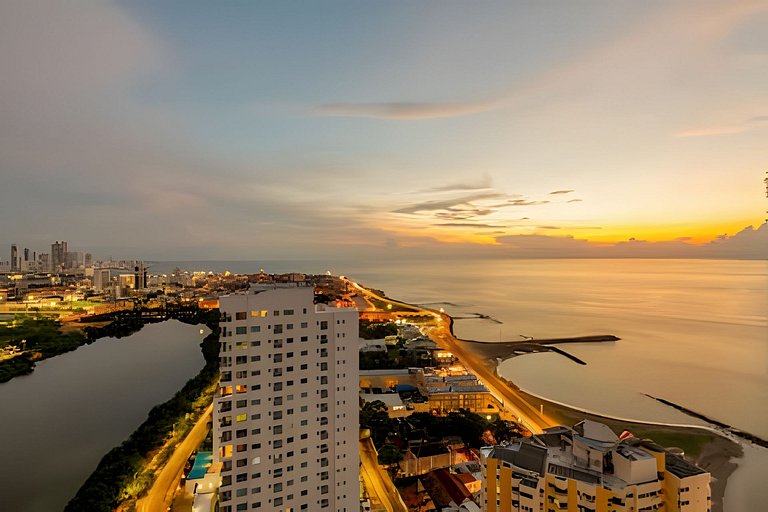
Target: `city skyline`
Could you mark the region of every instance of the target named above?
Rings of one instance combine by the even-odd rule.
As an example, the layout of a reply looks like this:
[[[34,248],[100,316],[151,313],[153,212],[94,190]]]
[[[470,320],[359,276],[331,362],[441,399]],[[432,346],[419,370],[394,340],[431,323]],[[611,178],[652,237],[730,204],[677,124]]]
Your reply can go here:
[[[768,58],[768,37],[760,28],[768,19],[768,7],[763,2],[592,2],[584,5],[492,4],[471,7],[433,2],[373,4],[333,2],[307,7],[280,3],[240,4],[109,2],[75,4],[12,2],[0,7],[0,64],[7,79],[0,84],[0,108],[8,121],[0,131],[0,158],[5,193],[0,211],[0,244],[42,249],[55,240],[69,240],[103,258],[182,259],[301,259],[308,244],[318,257],[412,255],[524,257],[763,257],[768,246],[762,143],[766,133],[764,68]]]

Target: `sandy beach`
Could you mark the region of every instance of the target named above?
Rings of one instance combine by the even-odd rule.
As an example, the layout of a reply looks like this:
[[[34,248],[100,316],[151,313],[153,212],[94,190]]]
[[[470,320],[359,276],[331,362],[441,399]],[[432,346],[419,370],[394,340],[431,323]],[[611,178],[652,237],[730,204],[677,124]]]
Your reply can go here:
[[[616,419],[584,411],[548,400],[522,390],[511,381],[498,377],[536,408],[543,406],[546,415],[565,425],[572,425],[584,419],[590,419],[606,424],[619,434],[626,430],[641,438],[649,438],[666,447],[678,447],[684,450],[687,458],[711,473],[712,512],[723,512],[723,499],[728,479],[739,465],[733,460],[742,457],[743,449],[739,443],[724,436],[702,428],[675,426],[663,426],[635,421]],[[519,357],[534,352],[530,343],[511,344],[481,343],[464,340],[460,340],[464,348],[480,360],[484,361],[487,367],[495,373],[499,361],[511,357]]]
[[[595,412],[588,412],[535,395],[520,389],[515,383],[498,375],[497,368],[501,361],[537,352],[554,351],[581,364],[587,364],[553,345],[560,343],[603,343],[610,343],[620,339],[610,334],[604,334],[556,339],[538,340],[530,339],[518,342],[481,342],[457,338],[454,333],[454,318],[444,313],[378,295],[367,289],[358,287],[363,294],[396,305],[403,306],[438,316],[442,320],[424,331],[441,346],[453,351],[467,368],[486,380],[490,388],[504,386],[518,399],[516,405],[525,407],[526,413],[533,412],[532,416],[550,424],[572,425],[584,419],[591,419],[606,424],[616,432],[630,431],[638,438],[650,438],[665,447],[677,447],[684,451],[686,457],[711,474],[712,512],[723,512],[723,501],[729,478],[738,467],[738,459],[743,456],[744,450],[737,441],[716,430],[691,426],[660,425],[640,421],[609,417]],[[537,413],[543,405],[543,414]]]

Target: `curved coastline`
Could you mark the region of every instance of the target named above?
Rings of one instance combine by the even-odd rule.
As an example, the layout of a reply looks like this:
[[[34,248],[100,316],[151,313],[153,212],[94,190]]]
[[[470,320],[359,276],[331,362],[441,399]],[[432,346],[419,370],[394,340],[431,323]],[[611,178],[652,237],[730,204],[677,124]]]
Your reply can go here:
[[[513,348],[521,348],[526,342],[501,342],[508,355],[502,358],[488,357],[486,348],[500,344],[497,342],[469,340],[456,337],[454,331],[454,318],[444,313],[443,318],[449,319],[448,327],[452,335],[466,347],[483,358],[488,366],[498,378],[527,399],[533,406],[547,408],[549,414],[563,424],[572,424],[586,418],[601,422],[615,429],[640,431],[643,427],[657,428],[661,433],[666,432],[682,434],[691,434],[695,432],[712,435],[712,440],[695,459],[696,464],[706,469],[712,476],[711,485],[713,512],[722,512],[724,499],[729,478],[739,466],[737,461],[742,458],[744,452],[741,443],[748,439],[732,431],[719,428],[715,426],[681,424],[647,421],[620,417],[589,410],[553,400],[522,389],[513,382],[498,374],[498,362],[522,354],[514,353]],[[582,364],[586,363],[562,350],[550,346],[534,343],[538,349],[529,352],[555,351]],[[617,341],[612,339],[601,339],[612,335],[600,335],[577,338],[563,338],[565,343],[596,341]],[[557,343],[557,339],[551,339],[549,343]],[[478,354],[478,347],[484,347]]]
[[[387,301],[430,313],[443,320],[452,338],[477,357],[479,364],[485,364],[485,370],[490,372],[499,380],[527,402],[529,407],[537,408],[543,405],[548,409],[548,416],[562,424],[573,424],[586,418],[601,422],[616,430],[634,430],[638,432],[646,431],[641,435],[682,436],[711,436],[694,461],[711,474],[712,512],[723,512],[723,504],[728,480],[738,467],[737,460],[743,457],[744,451],[740,441],[723,432],[711,427],[635,421],[587,411],[565,404],[560,403],[523,391],[511,381],[500,376],[497,371],[499,359],[487,356],[487,348],[498,347],[498,342],[470,340],[459,338],[454,333],[454,318],[444,312],[392,299],[383,294]],[[510,353],[510,344],[519,350],[527,342],[536,351],[549,351],[553,348],[550,344],[557,343],[557,339],[551,339],[547,345],[527,341],[502,343],[506,351],[506,359],[521,354]],[[563,338],[565,343],[582,342],[590,340],[590,336],[579,338]],[[612,335],[599,335],[592,341],[617,341],[613,339],[598,339]]]

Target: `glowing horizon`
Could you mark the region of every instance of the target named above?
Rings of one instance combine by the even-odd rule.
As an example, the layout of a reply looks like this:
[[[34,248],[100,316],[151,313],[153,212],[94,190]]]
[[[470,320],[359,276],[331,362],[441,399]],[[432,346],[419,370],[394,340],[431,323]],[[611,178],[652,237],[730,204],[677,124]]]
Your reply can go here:
[[[7,121],[0,129],[0,158],[5,194],[0,205],[0,247],[13,243],[40,249],[61,238],[102,255],[171,259],[188,256],[228,259],[247,253],[269,258],[291,257],[310,246],[321,255],[358,254],[418,246],[439,255],[501,248],[505,254],[532,241],[595,256],[595,249],[646,240],[641,255],[689,254],[690,246],[708,247],[741,234],[738,250],[718,252],[732,257],[767,249],[764,143],[768,129],[765,66],[768,62],[768,4],[760,0],[638,3],[595,2],[593,6],[515,2],[467,6],[433,1],[366,5],[342,0],[302,6],[269,1],[249,5],[110,0],[86,6],[13,1],[0,6],[0,70],[0,109]],[[756,234],[745,246],[749,225]]]

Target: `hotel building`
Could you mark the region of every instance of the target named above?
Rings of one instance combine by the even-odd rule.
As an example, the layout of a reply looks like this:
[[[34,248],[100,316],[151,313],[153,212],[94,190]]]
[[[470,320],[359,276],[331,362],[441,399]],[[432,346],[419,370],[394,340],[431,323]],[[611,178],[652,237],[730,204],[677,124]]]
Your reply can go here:
[[[710,490],[710,474],[652,442],[628,436],[621,440],[606,425],[586,420],[571,428],[557,427],[546,429],[544,433],[504,446],[485,447],[481,451],[483,474],[482,502],[487,512],[554,512],[558,511],[581,512],[707,512],[711,511]]]
[[[219,494],[221,512],[253,510],[353,512],[359,510],[358,397],[358,316],[355,308],[338,308],[323,304],[314,304],[314,288],[292,284],[271,284],[251,287],[248,291],[219,297],[222,319],[220,388],[214,403],[214,459],[222,463],[222,481]]]

